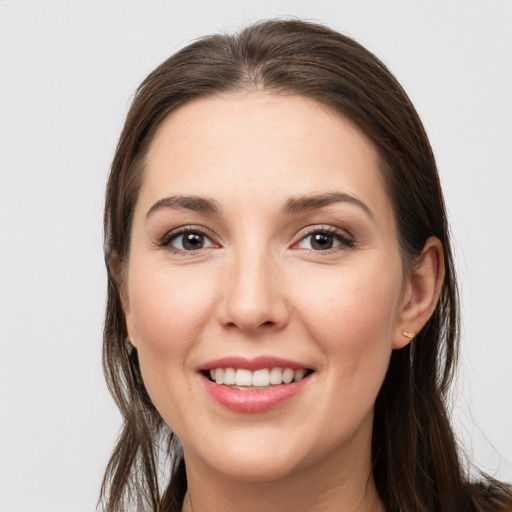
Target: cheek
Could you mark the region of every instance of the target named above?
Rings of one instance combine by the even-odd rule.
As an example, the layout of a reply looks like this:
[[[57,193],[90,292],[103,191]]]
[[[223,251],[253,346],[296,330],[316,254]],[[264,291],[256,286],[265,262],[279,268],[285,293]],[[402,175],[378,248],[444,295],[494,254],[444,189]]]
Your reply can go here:
[[[189,355],[200,342],[205,323],[211,316],[212,303],[215,296],[211,279],[196,272],[192,279],[189,271],[178,272],[159,267],[151,268],[147,263],[140,267],[133,265],[129,283],[131,316],[133,321],[141,371],[145,386],[154,405],[171,427],[175,426],[169,421],[182,415],[183,398],[191,395],[191,382],[185,378],[189,369]]]
[[[339,330],[349,332],[353,331],[366,330],[374,331],[374,334],[390,333],[397,317],[401,285],[401,271],[399,267],[393,269],[375,265],[376,268],[357,268],[353,266],[346,268],[336,269],[331,272],[318,273],[298,288],[301,298],[301,309],[306,312],[311,321],[309,323],[312,327]],[[387,268],[385,272],[381,272],[383,268]]]
[[[188,350],[198,342],[205,321],[210,315],[212,304],[215,294],[211,277],[203,276],[197,271],[192,278],[188,270],[170,272],[169,269],[145,269],[140,271],[134,266],[130,282],[130,305],[133,322],[141,355],[152,355],[157,359],[175,356]]]
[[[391,269],[387,273],[377,272],[384,267],[379,265],[374,268],[346,268],[339,271],[326,273],[323,277],[318,275],[302,296],[300,308],[303,314],[303,322],[307,327],[309,335],[321,348],[327,361],[335,362],[330,367],[330,371],[337,373],[344,382],[366,378],[370,375],[375,375],[376,381],[380,381],[385,374],[391,353],[394,328],[398,313],[398,305],[400,296],[401,268]]]

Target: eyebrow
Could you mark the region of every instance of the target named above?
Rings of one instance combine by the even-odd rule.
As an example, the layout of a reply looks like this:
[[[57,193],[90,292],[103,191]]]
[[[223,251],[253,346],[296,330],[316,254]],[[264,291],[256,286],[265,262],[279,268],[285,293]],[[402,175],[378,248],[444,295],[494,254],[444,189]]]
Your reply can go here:
[[[331,192],[322,194],[308,195],[290,198],[286,202],[283,209],[283,213],[288,214],[300,213],[300,212],[318,209],[332,204],[341,202],[353,204],[359,207],[373,220],[374,218],[373,214],[369,207],[362,201],[348,194],[341,192]]]
[[[146,219],[150,217],[155,211],[162,209],[179,207],[201,212],[216,214],[220,214],[221,210],[217,202],[213,199],[196,196],[191,196],[175,195],[160,199],[149,209],[146,215]]]
[[[289,198],[285,203],[282,210],[284,214],[293,214],[318,209],[336,203],[343,202],[353,204],[360,207],[372,220],[374,218],[370,208],[362,201],[348,194],[341,192],[332,192],[328,193],[308,195]],[[220,215],[221,211],[219,204],[214,199],[197,196],[191,196],[175,195],[160,199],[149,209],[146,215],[146,219],[150,217],[153,213],[161,209],[180,207],[196,211]]]

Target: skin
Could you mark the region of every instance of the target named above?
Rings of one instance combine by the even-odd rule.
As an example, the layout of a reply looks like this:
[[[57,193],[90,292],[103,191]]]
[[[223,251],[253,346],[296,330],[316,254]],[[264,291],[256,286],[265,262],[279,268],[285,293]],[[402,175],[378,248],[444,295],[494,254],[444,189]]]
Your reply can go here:
[[[158,411],[183,444],[189,488],[183,510],[224,512],[281,511],[383,511],[371,474],[371,442],[373,406],[388,367],[391,352],[410,342],[401,331],[418,332],[430,316],[437,302],[443,277],[442,249],[438,240],[431,237],[416,265],[404,270],[398,247],[393,209],[381,179],[375,149],[351,122],[316,102],[300,97],[253,92],[196,99],[170,114],[159,128],[149,149],[140,194],[135,208],[129,259],[124,268],[123,299],[128,332],[138,350],[144,383]],[[197,368],[208,360],[229,356],[255,357],[264,354],[298,361],[315,371],[302,392],[271,410],[259,413],[234,412],[216,403],[205,390]],[[354,202],[341,201],[308,210],[284,214],[282,208],[289,198],[339,192],[361,201],[369,210]],[[153,208],[162,198],[178,195],[213,199],[222,213],[198,211],[181,206]],[[168,236],[184,226],[207,230],[202,249],[183,251],[182,238]],[[333,247],[325,250],[312,245],[311,230],[322,231],[337,229]]]

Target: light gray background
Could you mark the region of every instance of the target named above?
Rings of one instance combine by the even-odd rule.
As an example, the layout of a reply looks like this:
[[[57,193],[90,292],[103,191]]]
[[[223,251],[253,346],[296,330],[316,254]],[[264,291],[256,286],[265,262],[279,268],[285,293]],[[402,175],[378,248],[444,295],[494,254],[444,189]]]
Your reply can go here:
[[[512,337],[510,327],[512,306],[512,1],[508,0],[335,0],[188,1],[126,0],[92,1],[0,0],[0,505],[0,512],[64,512],[93,510],[103,470],[121,422],[102,380],[100,352],[105,286],[101,241],[103,191],[110,160],[132,93],[144,76],[167,56],[194,37],[221,30],[228,30],[263,17],[292,15],[324,22],[355,37],[384,59],[408,91],[423,120],[437,157],[453,228],[464,310],[463,366],[454,416],[460,432],[479,464],[500,477],[512,482]]]

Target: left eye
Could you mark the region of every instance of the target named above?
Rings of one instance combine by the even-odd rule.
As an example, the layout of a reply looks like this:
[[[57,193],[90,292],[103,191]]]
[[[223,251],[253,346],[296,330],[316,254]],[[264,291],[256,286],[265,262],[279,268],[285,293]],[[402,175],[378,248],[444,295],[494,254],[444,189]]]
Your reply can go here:
[[[352,245],[352,241],[345,236],[339,233],[334,233],[326,231],[318,231],[311,233],[301,239],[297,245],[298,248],[319,251],[324,251],[335,248],[342,247],[349,247]]]
[[[185,232],[177,233],[170,238],[166,245],[171,247],[176,250],[185,252],[188,251],[192,251],[207,248],[215,246],[210,239],[203,233],[198,231],[187,231]]]

